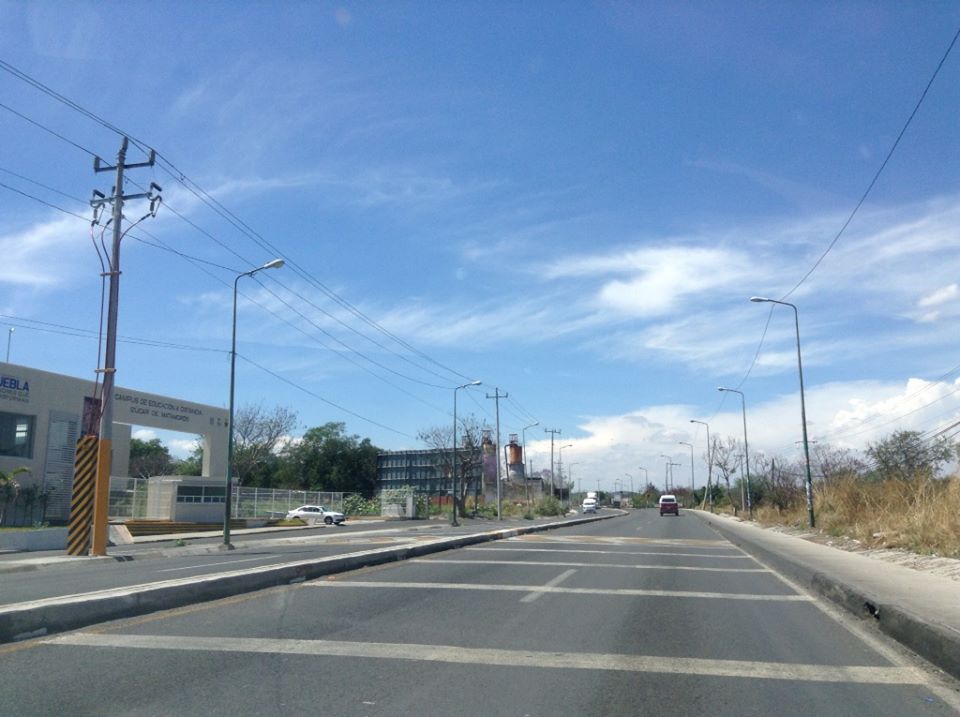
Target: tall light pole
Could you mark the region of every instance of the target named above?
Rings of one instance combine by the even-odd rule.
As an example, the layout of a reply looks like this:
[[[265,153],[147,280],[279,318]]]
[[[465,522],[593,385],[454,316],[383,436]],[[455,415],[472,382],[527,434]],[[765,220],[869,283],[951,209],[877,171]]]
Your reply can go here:
[[[694,447],[692,443],[680,441],[679,444],[688,446],[690,448],[691,456],[691,493],[695,492],[695,484],[694,463],[695,459],[694,454]]]
[[[8,329],[8,337],[6,353],[6,362],[9,363],[10,357],[10,353],[12,336],[15,330],[14,326]]]
[[[668,462],[670,479],[671,487],[671,492],[675,492],[675,482],[673,476],[673,467],[678,467],[682,465],[681,463],[677,462]]]
[[[709,425],[705,422],[693,419],[689,422],[703,425],[706,427],[707,441],[707,456],[708,474],[705,497],[705,502],[709,498],[709,504],[711,512],[713,512],[712,485],[712,447],[710,439]]]
[[[560,479],[560,498],[561,506],[563,505],[564,485],[563,481],[562,466],[563,468],[562,453],[563,449],[566,448],[573,447],[573,444],[568,444],[560,447],[559,450],[558,471]]]
[[[527,468],[528,465],[525,438],[525,431],[530,428],[540,425],[539,420],[522,428],[522,440],[523,462],[523,472],[526,501],[529,506],[530,500],[529,490],[530,488],[530,475]]]
[[[568,469],[568,474],[571,484],[571,489],[573,485],[572,468],[573,466],[580,465],[580,462],[574,462],[569,464]],[[579,485],[577,491],[579,495],[580,492]],[[579,479],[578,482],[579,484]]]
[[[457,391],[466,387],[481,385],[481,381],[475,380],[454,388],[453,422],[452,457],[451,461],[452,469],[451,477],[452,481],[452,515],[451,526],[455,527],[460,525],[457,518]]]
[[[718,387],[718,391],[723,392],[732,392],[737,394],[741,397],[744,438],[745,471],[744,469],[746,484],[746,505],[749,517],[752,519],[752,498],[749,469],[750,470],[748,445],[745,400],[744,393],[739,390],[722,387]]]
[[[666,492],[670,492],[669,483],[669,479],[668,477],[670,468],[669,468],[671,457],[664,454],[660,454],[660,458],[665,459],[665,477],[664,488]]]
[[[554,478],[555,463],[554,462],[554,440],[556,435],[562,433],[562,429],[546,429],[545,427],[544,432],[551,434],[550,473],[551,497],[553,497],[555,483]]]
[[[809,524],[811,528],[815,527],[815,521],[813,499],[812,481],[809,452],[809,446],[805,408],[805,401],[799,325],[798,310],[794,304],[764,297],[751,297],[750,301],[758,303],[773,303],[791,307],[794,311],[795,317],[796,341],[800,390],[801,405],[802,430],[804,449],[806,473],[806,492]]]
[[[229,396],[228,445],[224,503],[223,544],[224,548],[231,549],[230,532],[232,480],[232,471],[234,440],[234,406],[235,384],[236,343],[238,283],[241,278],[251,276],[262,270],[278,268],[284,266],[284,260],[278,258],[250,271],[238,274],[234,280],[233,293],[232,326]]]
[[[525,431],[533,427],[539,426],[539,420],[522,428],[522,441],[523,459],[524,477],[525,481],[529,479],[529,474],[527,470],[527,456],[525,440]]]
[[[626,473],[624,475],[630,478],[630,484],[631,502],[632,504],[633,492],[634,494],[633,481],[633,476],[629,473],[624,472]]]

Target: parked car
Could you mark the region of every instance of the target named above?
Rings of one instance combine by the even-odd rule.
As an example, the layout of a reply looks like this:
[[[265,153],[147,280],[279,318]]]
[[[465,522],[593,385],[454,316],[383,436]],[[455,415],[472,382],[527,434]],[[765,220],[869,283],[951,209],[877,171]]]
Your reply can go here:
[[[679,516],[679,505],[675,496],[667,494],[668,495],[662,495],[659,500],[659,508],[661,517],[666,514],[671,513],[675,516]]]
[[[598,508],[596,499],[590,498],[586,498],[582,504],[582,513],[596,513]]]
[[[322,506],[314,505],[304,505],[287,512],[286,519],[298,518],[309,524],[313,524],[322,522],[328,525],[334,524],[339,525],[344,522],[345,518],[343,513],[328,510]]]

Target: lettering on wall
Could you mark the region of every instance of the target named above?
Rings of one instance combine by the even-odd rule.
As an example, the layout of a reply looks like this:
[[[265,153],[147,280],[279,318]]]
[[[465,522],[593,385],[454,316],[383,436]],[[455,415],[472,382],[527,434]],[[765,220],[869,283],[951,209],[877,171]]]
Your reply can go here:
[[[135,421],[137,416],[146,416],[174,421],[184,424],[185,426],[200,423],[204,414],[203,410],[196,407],[172,402],[168,400],[160,399],[120,392],[115,392],[115,402],[128,407],[127,411],[131,416],[131,420]]]
[[[0,400],[14,401],[24,403],[28,403],[30,399],[29,390],[29,381],[17,377],[0,374]]]

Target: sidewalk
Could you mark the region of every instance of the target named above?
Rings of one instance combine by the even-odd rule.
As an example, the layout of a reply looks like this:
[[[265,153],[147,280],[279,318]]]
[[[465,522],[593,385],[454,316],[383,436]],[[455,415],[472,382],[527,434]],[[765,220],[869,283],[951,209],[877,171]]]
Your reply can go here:
[[[858,616],[874,620],[880,630],[960,680],[960,583],[950,579],[808,541],[798,537],[786,535],[728,517],[695,511],[697,516],[727,539],[811,591],[827,598]]]

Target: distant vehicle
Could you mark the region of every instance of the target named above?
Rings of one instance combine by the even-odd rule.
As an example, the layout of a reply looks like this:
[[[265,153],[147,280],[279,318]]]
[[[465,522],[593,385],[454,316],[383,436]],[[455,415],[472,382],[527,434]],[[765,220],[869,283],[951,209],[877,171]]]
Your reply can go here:
[[[582,507],[582,513],[596,513],[598,509],[597,503],[596,499],[587,497],[583,502]]]
[[[598,493],[594,491],[590,491],[592,492],[587,492],[586,497],[587,499],[591,499],[595,501],[596,502],[598,498]]]
[[[342,513],[325,509],[323,506],[315,505],[304,505],[290,511],[286,514],[286,519],[298,518],[309,524],[313,524],[322,522],[328,525],[334,524],[339,525],[345,521],[345,517]]]
[[[679,516],[679,505],[675,496],[673,495],[667,494],[661,496],[658,503],[661,517],[667,513],[671,513],[675,516]]]

